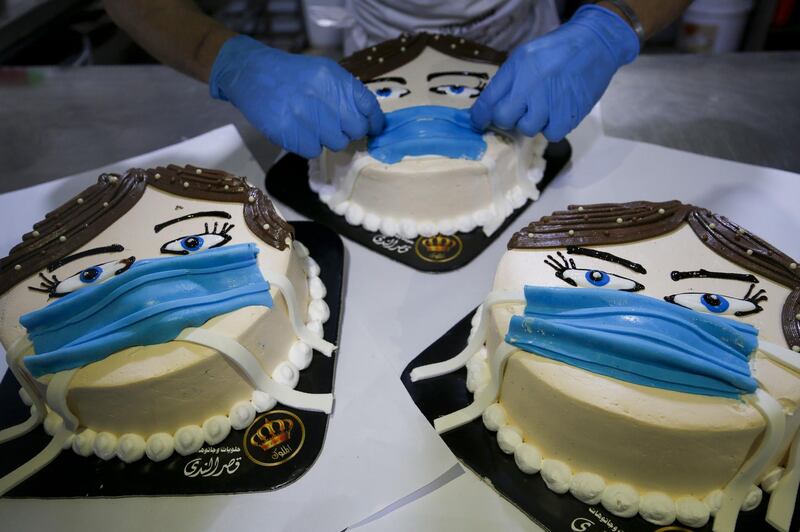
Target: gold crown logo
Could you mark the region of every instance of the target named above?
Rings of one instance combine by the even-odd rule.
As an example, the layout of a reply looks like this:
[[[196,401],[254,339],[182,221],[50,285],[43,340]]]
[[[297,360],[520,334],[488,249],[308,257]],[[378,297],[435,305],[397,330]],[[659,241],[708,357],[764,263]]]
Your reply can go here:
[[[424,238],[419,242],[427,252],[431,254],[446,254],[456,246],[457,246],[457,241],[453,238],[442,235],[435,235],[437,236]]]
[[[265,417],[263,425],[250,437],[250,443],[255,446],[260,448],[265,451],[284,443],[291,438],[291,432],[294,427],[294,420],[287,418],[271,420]]]

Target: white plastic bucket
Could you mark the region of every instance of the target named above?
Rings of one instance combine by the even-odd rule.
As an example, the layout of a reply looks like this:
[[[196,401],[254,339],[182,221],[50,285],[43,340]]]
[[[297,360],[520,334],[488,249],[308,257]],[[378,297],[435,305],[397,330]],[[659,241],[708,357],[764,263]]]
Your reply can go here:
[[[690,52],[708,52],[715,53],[730,52],[738,50],[749,13],[753,6],[753,0],[695,0],[686,11],[683,17],[679,34],[678,45],[680,49]]]
[[[344,0],[302,0],[306,29],[311,47],[316,48],[340,48],[343,40],[343,33],[341,27],[335,17],[327,16],[329,11],[337,11],[329,8],[337,8],[341,9],[344,5]]]

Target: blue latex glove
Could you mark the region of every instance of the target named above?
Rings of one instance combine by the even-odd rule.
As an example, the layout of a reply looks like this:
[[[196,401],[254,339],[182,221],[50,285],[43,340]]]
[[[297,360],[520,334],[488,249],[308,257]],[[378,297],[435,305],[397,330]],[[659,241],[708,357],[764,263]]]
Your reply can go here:
[[[471,108],[471,118],[474,126],[482,130],[493,124],[502,129],[516,129],[524,135],[533,136],[542,131],[549,141],[561,140],[580,123],[600,98],[617,70],[637,57],[640,47],[638,39],[632,28],[615,13],[595,5],[585,5],[579,9],[569,21],[554,31],[517,47],[503,64]]]
[[[271,141],[287,150],[308,158],[319,156],[323,146],[335,151],[343,150],[351,141],[364,137],[367,133],[378,134],[384,127],[384,116],[374,95],[358,80],[334,61],[325,58],[291,54],[271,48],[251,38],[239,35],[228,39],[222,47],[213,65],[209,81],[211,97],[229,101],[239,109],[249,121]]]

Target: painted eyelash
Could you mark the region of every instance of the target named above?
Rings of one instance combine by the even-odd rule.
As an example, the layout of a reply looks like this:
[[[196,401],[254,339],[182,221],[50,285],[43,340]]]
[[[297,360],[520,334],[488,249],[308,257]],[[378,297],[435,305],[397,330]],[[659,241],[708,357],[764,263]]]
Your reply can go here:
[[[204,222],[204,234],[213,234],[221,236],[228,236],[229,231],[235,227],[235,225],[227,222],[223,223],[222,229],[218,229],[218,222],[214,222],[213,229],[209,230],[209,224]]]
[[[60,282],[61,282],[55,274],[52,274],[49,278],[39,271],[39,277],[43,280],[40,283],[40,287],[28,286],[29,290],[45,293],[51,297],[55,297],[55,291]]]
[[[749,302],[755,306],[754,310],[734,312],[734,315],[740,317],[757,313],[763,310],[759,303],[768,300],[765,289],[761,289],[754,293],[752,292],[755,288],[755,284],[751,283],[749,288],[742,300]]]
[[[578,269],[573,258],[566,258],[559,250],[557,254],[561,261],[549,254],[543,262],[555,270],[555,275],[556,277],[573,286],[577,287],[577,283],[573,280],[564,276],[564,272],[571,269]]]

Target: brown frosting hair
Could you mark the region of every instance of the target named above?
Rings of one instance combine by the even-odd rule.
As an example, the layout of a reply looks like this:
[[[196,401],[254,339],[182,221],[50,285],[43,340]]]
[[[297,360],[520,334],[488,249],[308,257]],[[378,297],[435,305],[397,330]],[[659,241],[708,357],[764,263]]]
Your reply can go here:
[[[535,249],[557,247],[618,244],[639,241],[668,233],[687,223],[706,246],[719,255],[748,270],[759,274],[792,290],[783,307],[782,314],[783,332],[788,345],[797,350],[800,343],[800,271],[797,262],[757,236],[747,231],[728,219],[704,209],[673,200],[659,203],[643,201],[617,204],[571,205],[564,211],[557,211],[534,222],[514,234],[508,244],[508,249]]]
[[[416,34],[404,34],[396,39],[389,40],[357,52],[341,60],[340,64],[360,80],[367,81],[409,63],[424,51],[425,47],[430,47],[446,55],[459,59],[496,65],[502,64],[506,58],[506,53],[463,38],[441,34],[430,34],[425,32]]]
[[[33,230],[22,237],[22,242],[11,249],[8,256],[0,260],[0,296],[20,282],[43,269],[54,260],[75,251],[104,231],[133,207],[142,197],[147,185],[183,197],[221,202],[243,203],[244,219],[250,230],[260,239],[276,249],[283,250],[288,246],[287,238],[293,238],[293,228],[278,214],[269,198],[260,190],[248,184],[246,179],[218,170],[204,169],[189,165],[182,167],[170,165],[151,169],[130,169],[124,175],[112,174],[101,174],[97,182],[46,215],[43,220],[34,224]]]

